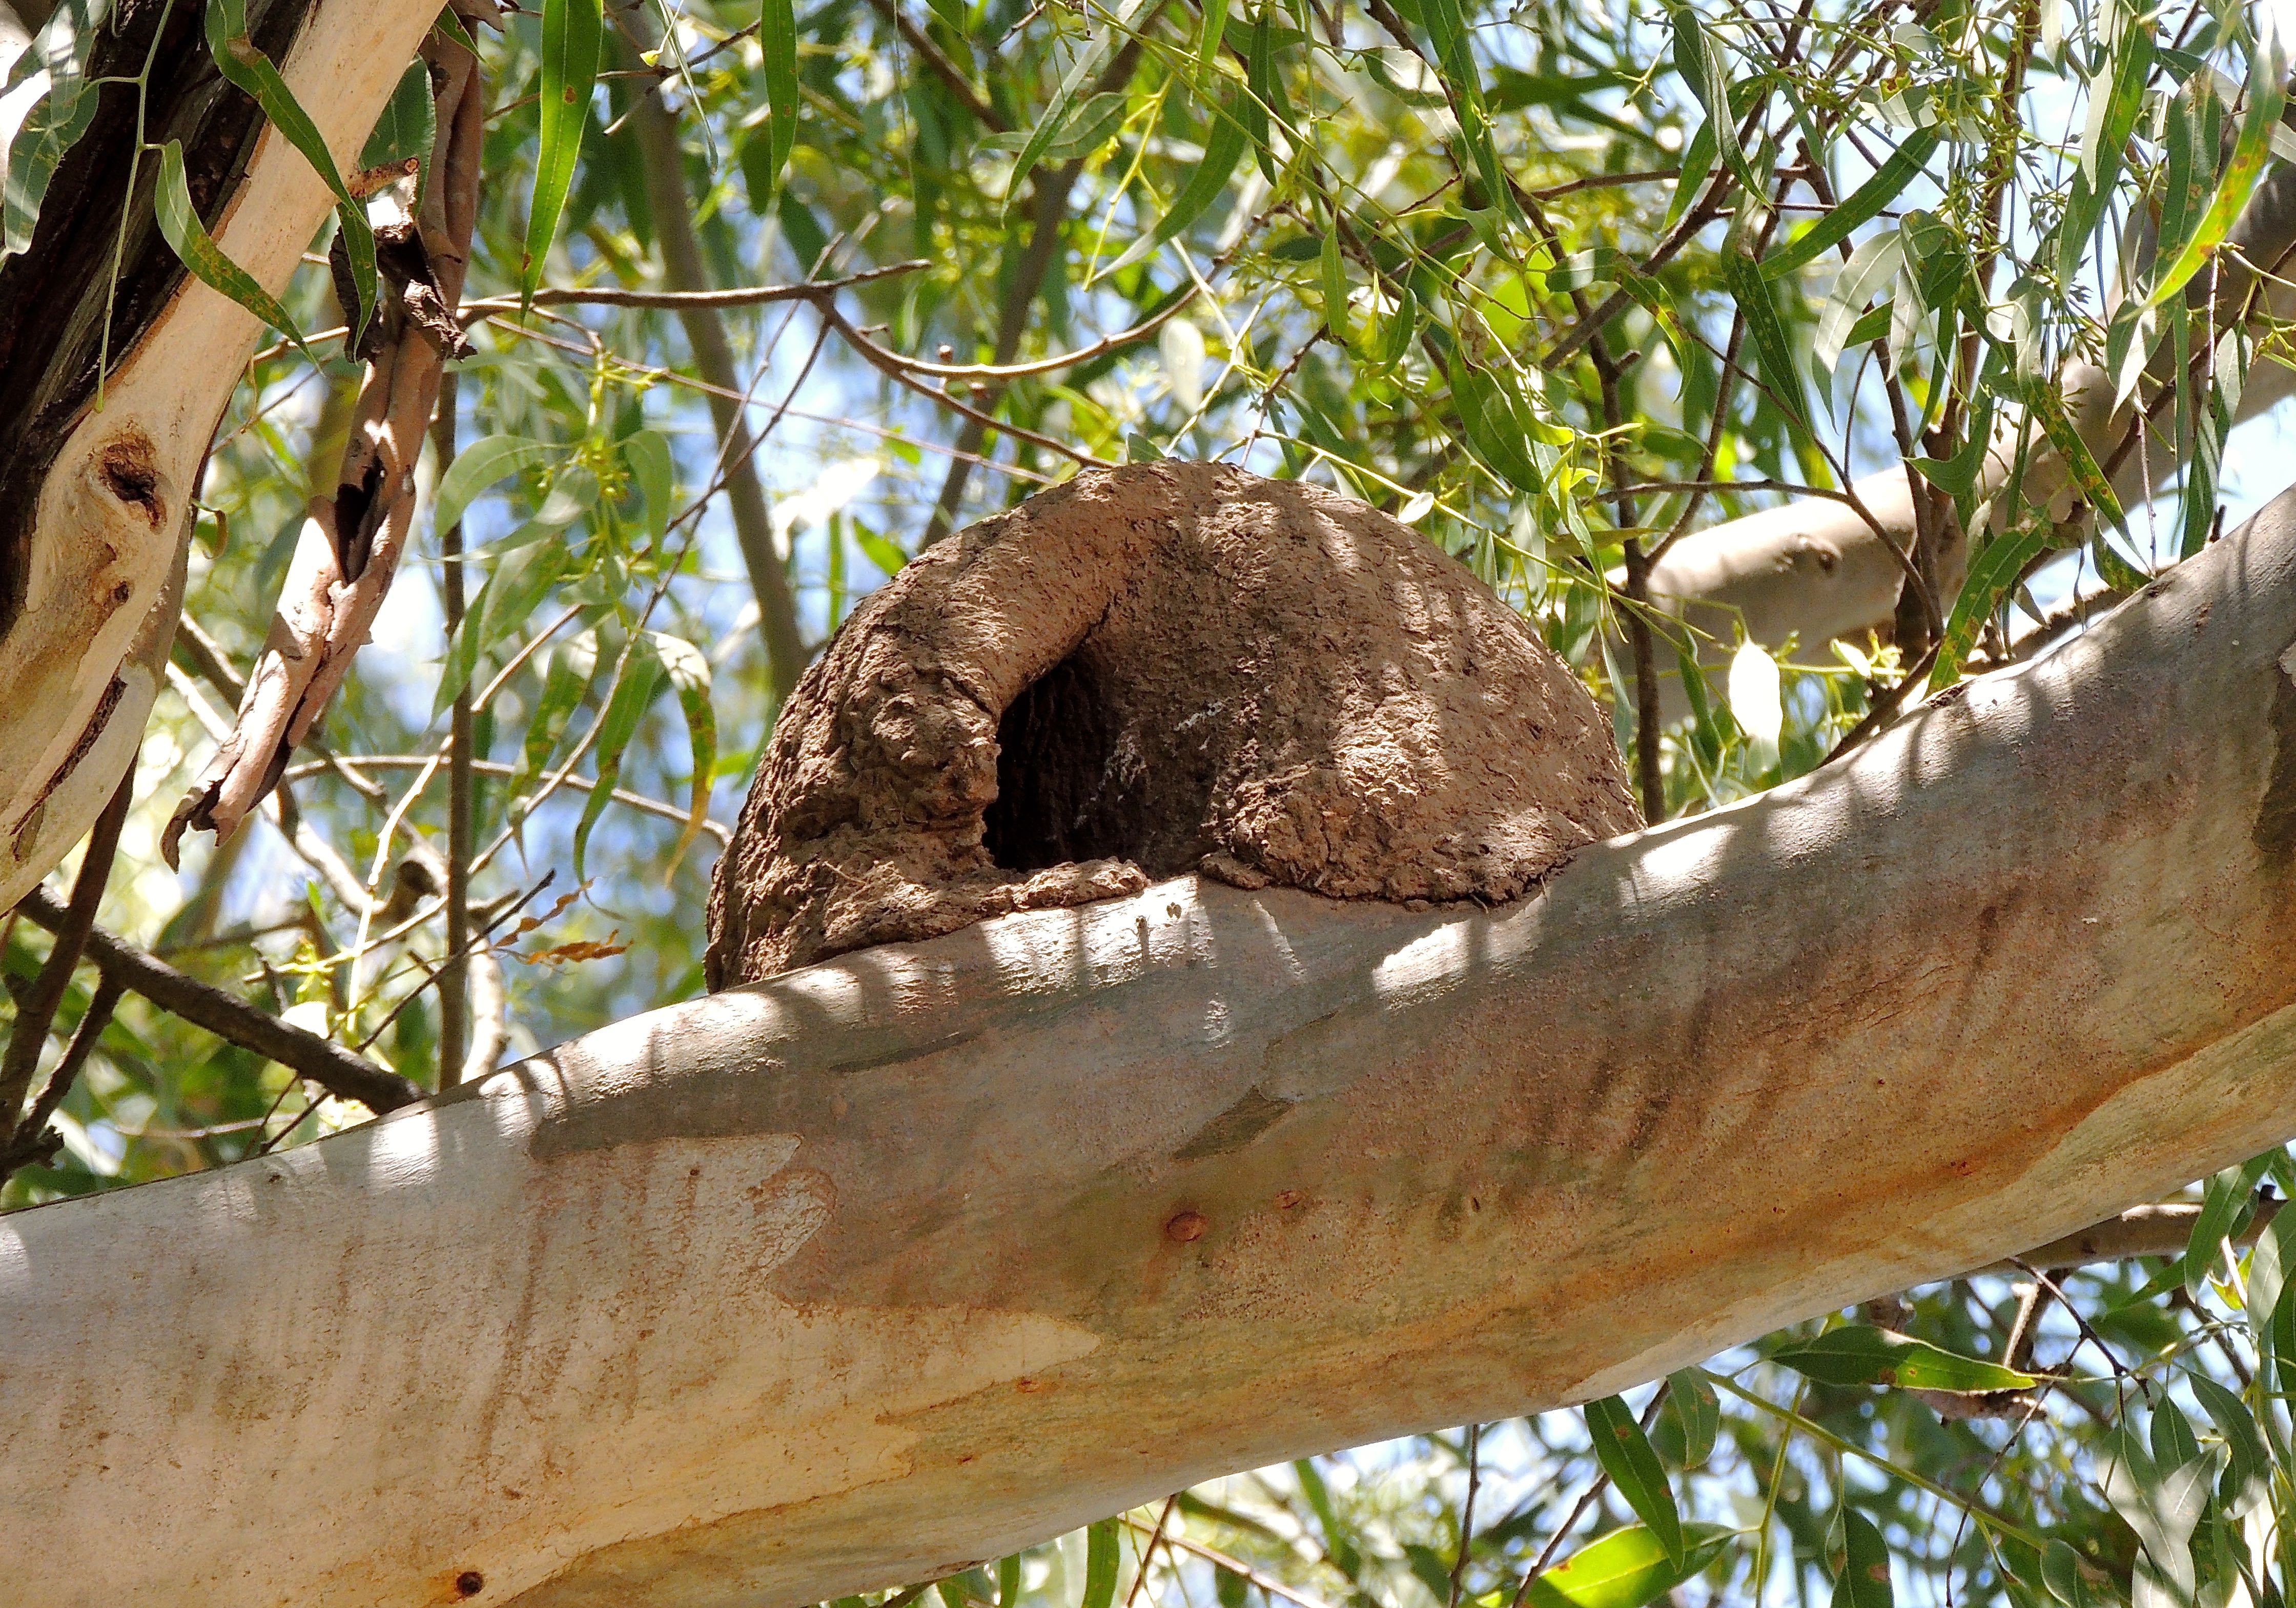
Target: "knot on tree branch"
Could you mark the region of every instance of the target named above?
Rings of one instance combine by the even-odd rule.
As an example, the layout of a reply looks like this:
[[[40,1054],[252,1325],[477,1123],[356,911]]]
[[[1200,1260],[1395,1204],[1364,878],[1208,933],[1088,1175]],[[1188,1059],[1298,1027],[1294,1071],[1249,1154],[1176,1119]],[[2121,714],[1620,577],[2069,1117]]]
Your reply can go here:
[[[1640,825],[1618,752],[1591,694],[1526,621],[1453,559],[1368,505],[1300,482],[1271,481],[1225,465],[1166,462],[1088,472],[930,549],[857,611],[783,708],[710,896],[708,981],[724,988],[872,944],[927,939],[1010,910],[1072,906],[1140,890],[1150,878],[1198,870],[1242,887],[1283,884],[1339,898],[1502,901],[1516,898],[1583,845]]]

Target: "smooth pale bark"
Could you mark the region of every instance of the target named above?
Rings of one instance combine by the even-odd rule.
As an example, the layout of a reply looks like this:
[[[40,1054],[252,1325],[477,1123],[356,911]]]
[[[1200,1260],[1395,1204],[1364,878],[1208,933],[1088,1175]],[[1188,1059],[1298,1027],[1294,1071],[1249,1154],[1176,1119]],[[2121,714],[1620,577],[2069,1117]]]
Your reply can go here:
[[[619,1023],[457,1093],[312,1146],[223,1170],[0,1218],[0,1481],[12,1492],[11,1568],[61,1602],[406,1605],[448,1601],[472,1571],[488,1602],[635,1605],[798,1603],[940,1573],[1224,1471],[1402,1432],[1554,1407],[1625,1387],[1790,1320],[1996,1260],[2254,1153],[2296,1129],[2296,499],[2290,498],[2039,664],[1973,682],[1824,772],[1735,808],[1589,849],[1529,901],[1468,915],[1173,881],[1122,902],[1008,917],[916,947],[886,947]]]
[[[109,377],[102,411],[87,410],[44,474],[29,543],[24,604],[0,640],[0,752],[11,757],[0,772],[0,908],[12,905],[84,835],[134,755],[157,692],[174,626],[192,500],[215,429],[262,324],[228,299],[191,278]],[[437,12],[437,4],[395,0],[325,0],[315,9],[281,70],[347,171]],[[275,293],[284,285],[332,203],[324,183],[300,152],[266,127],[216,237],[225,250]],[[71,196],[51,193],[49,206],[70,206]]]

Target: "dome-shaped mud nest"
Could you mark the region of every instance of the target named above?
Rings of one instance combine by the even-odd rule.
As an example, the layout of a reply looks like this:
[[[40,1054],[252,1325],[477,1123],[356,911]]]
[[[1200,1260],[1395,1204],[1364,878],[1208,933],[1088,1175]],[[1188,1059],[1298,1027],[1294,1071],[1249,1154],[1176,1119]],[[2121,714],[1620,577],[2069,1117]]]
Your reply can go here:
[[[868,945],[933,937],[1006,911],[1086,904],[1193,869],[1246,889],[1278,883],[1338,898],[1502,901],[1515,898],[1585,844],[1640,825],[1620,759],[1592,696],[1522,619],[1455,561],[1367,505],[1301,483],[1267,480],[1225,465],[1165,462],[1086,473],[930,549],[857,610],[786,703],[712,889],[707,971],[711,988],[725,988]]]

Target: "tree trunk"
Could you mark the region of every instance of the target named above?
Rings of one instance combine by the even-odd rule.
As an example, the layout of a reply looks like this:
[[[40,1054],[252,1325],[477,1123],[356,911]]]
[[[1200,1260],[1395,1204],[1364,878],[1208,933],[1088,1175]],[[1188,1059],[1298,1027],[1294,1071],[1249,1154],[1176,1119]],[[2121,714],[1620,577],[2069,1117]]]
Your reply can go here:
[[[1988,1263],[2258,1151],[2296,1129],[2296,498],[2287,498],[2054,656],[1959,689],[1833,767],[1734,808],[1587,849],[1534,898],[1472,915],[1170,881],[1124,901],[1006,917],[914,947],[878,948],[615,1025],[425,1106],[305,1148],[222,1170],[0,1218],[0,1477],[14,1495],[11,1571],[67,1602],[677,1604],[798,1603],[940,1573],[1218,1473],[1376,1438],[1558,1406],[1621,1388],[1791,1320]]]
[[[182,140],[192,194],[222,249],[270,291],[282,289],[324,218],[332,198],[308,161],[264,123],[252,98],[222,82],[204,53],[198,5],[124,7],[91,62],[91,75],[138,73],[148,53],[159,62],[139,130],[135,85],[111,84],[92,126],[57,169],[32,247],[0,267],[0,434],[9,444],[0,481],[0,908],[14,904],[87,830],[136,750],[174,633],[183,557],[204,458],[260,323],[184,271],[152,220],[157,160],[147,150],[127,179],[138,138]],[[401,0],[257,0],[248,7],[250,37],[273,56],[347,171],[438,9]],[[101,411],[95,407],[97,368],[109,357]]]

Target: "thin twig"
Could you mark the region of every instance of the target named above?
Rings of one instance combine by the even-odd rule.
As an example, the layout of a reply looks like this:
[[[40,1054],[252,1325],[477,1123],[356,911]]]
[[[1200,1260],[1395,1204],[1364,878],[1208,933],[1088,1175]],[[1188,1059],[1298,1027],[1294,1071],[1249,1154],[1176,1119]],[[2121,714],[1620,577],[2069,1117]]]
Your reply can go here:
[[[473,700],[465,677],[451,705],[446,901],[446,957],[437,979],[439,1005],[439,1026],[435,1084],[441,1091],[462,1081],[467,1038],[470,864],[472,849],[472,787]],[[463,626],[465,610],[463,524],[459,519],[439,534],[442,561],[441,587],[446,636],[450,646]],[[444,479],[456,457],[458,377],[451,371],[442,376],[431,432],[439,478]]]
[[[1125,1608],[1133,1608],[1145,1583],[1155,1552],[1164,1538],[1168,1523],[1181,1494],[1174,1491],[1167,1499],[1160,1511],[1155,1526],[1140,1555],[1138,1567],[1125,1600]]]
[[[20,1002],[4,1056],[0,1056],[0,1127],[12,1133],[20,1107],[29,1089],[55,1013],[94,928],[97,908],[109,877],[121,829],[132,800],[135,759],[131,755],[127,767],[90,834],[68,906],[60,907],[60,921],[49,929],[56,935],[46,961]],[[37,888],[26,899],[46,898]]]
[[[1482,1425],[1478,1423],[1468,1426],[1466,1450],[1469,1471],[1468,1483],[1462,1507],[1459,1545],[1450,1573],[1447,1608],[1457,1608],[1460,1600],[1464,1573],[1469,1558],[1473,1535],[1474,1511],[1480,1483],[1480,1440]]]
[[[0,1186],[19,1169],[29,1164],[45,1164],[62,1145],[62,1136],[46,1132],[49,1124],[111,1019],[122,990],[115,979],[102,977],[61,1061],[4,1150],[0,1150]]]
[[[534,293],[531,306],[591,306],[680,311],[728,309],[798,301],[817,302],[854,285],[926,270],[933,264],[921,258],[876,267],[831,280],[721,289],[640,290],[603,286],[540,288]],[[463,301],[458,315],[465,326],[496,314],[517,311],[522,305],[521,298],[507,295]]]
[[[890,0],[869,0],[873,9],[895,26],[901,37],[979,121],[996,133],[1011,133],[1011,124],[972,84],[964,74],[931,38]]]

